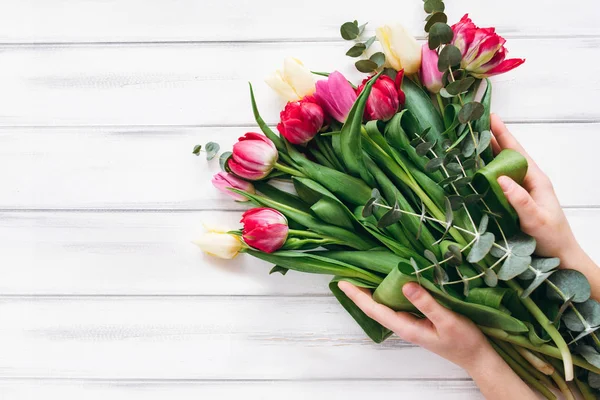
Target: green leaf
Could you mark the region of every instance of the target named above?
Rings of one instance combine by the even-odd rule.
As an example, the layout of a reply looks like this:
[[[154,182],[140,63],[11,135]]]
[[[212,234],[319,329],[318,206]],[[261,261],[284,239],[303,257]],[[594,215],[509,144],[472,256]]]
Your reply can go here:
[[[503,299],[509,289],[505,288],[473,288],[465,300],[468,302],[478,304],[485,305],[491,307],[495,309],[500,309],[502,304]]]
[[[485,130],[480,133],[479,137],[479,141],[477,146],[476,153],[478,155],[482,154],[488,147],[490,145],[492,136],[491,132],[489,130]]]
[[[549,285],[547,288],[547,296],[552,299],[563,301],[568,298],[572,297],[572,301],[576,303],[582,303],[588,300],[591,295],[591,288],[589,282],[583,274],[575,270],[564,269],[556,272],[548,279],[560,290],[561,294],[557,293]]]
[[[584,357],[586,361],[598,368],[600,368],[600,354],[593,347],[586,345],[579,345],[573,350],[577,353]]]
[[[371,60],[360,60],[355,63],[357,70],[363,73],[370,73],[374,71],[378,68],[378,64]]]
[[[191,152],[197,156],[199,156],[200,153],[202,149],[202,145],[195,145],[193,149],[193,152]]]
[[[529,322],[525,322],[525,323],[529,329],[528,335],[529,337],[530,342],[536,346],[540,346],[551,341],[551,338],[547,337],[549,338],[544,339],[539,336],[533,324]]]
[[[482,97],[481,102],[484,107],[484,113],[479,120],[475,121],[474,126],[475,130],[481,132],[490,130],[491,101],[492,95],[492,85],[490,80],[486,78],[486,88]],[[494,158],[493,153],[491,146],[487,146],[489,147],[481,154],[482,159],[488,163]]]
[[[252,84],[250,82],[249,84],[251,99],[251,103],[255,120],[259,126],[261,130],[275,145],[280,154],[282,153],[285,154],[287,153],[287,149],[284,141],[274,132],[270,129],[261,116],[258,110],[253,90]]]
[[[386,60],[385,55],[383,52],[375,52],[369,59],[372,61],[377,64],[378,68],[382,67],[385,63]]]
[[[532,282],[529,285],[523,292],[521,295],[522,298],[526,298],[530,296],[532,292],[536,289],[552,275],[555,271],[551,271],[547,272],[542,272],[536,275]]]
[[[600,326],[600,303],[599,303],[593,299],[588,299],[588,300],[576,306],[577,310],[587,323],[588,327],[595,327]],[[564,314],[562,318],[563,321],[569,330],[577,332],[580,332],[586,329],[586,327],[574,311],[571,309]]]
[[[375,207],[374,203],[378,201],[377,200],[376,198],[371,198],[366,204],[363,208],[362,212],[362,216],[365,218],[367,218],[373,215],[374,207]]]
[[[439,55],[438,62],[438,70],[442,72],[447,70],[452,67],[459,65],[462,59],[462,55],[460,51],[456,46],[452,45],[446,45],[441,51]],[[430,33],[430,49],[431,47],[431,31]],[[447,92],[451,94],[450,90]],[[452,33],[451,29],[449,33]],[[450,36],[450,41],[452,38]],[[435,26],[431,29],[435,28]]]
[[[468,122],[476,120],[480,118],[483,114],[485,110],[482,104],[478,102],[472,102],[465,104],[459,113],[458,116],[460,123],[465,124]]]
[[[529,266],[531,262],[531,256],[522,256],[511,254],[506,259],[499,270],[497,275],[500,280],[507,281],[512,279],[523,273]]]
[[[537,257],[532,259],[531,267],[535,270],[528,269],[518,277],[523,280],[528,280],[535,279],[537,273],[544,273],[552,271],[559,267],[560,263],[560,258],[539,258]]]
[[[218,143],[212,142],[208,142],[205,147],[207,153],[206,157],[209,161],[213,159],[218,153],[220,149],[220,145]]]
[[[442,0],[426,0],[424,3],[424,9],[426,13],[442,12],[445,10],[445,6]]]
[[[440,157],[432,159],[425,165],[425,170],[428,172],[433,172],[443,165],[444,161],[444,158]]]
[[[508,249],[510,254],[521,256],[529,256],[533,254],[536,248],[536,241],[533,237],[521,232],[507,239],[506,243],[500,243],[500,245]],[[492,252],[492,256],[499,258],[505,254],[503,250],[497,247],[495,247]]]
[[[350,230],[354,230],[352,220],[344,208],[341,204],[331,199],[331,198],[324,197],[311,206],[312,212],[324,222]]]
[[[402,217],[402,213],[401,213],[397,203],[396,203],[393,208],[386,212],[383,216],[377,223],[378,228],[384,228],[394,224],[400,221]]]
[[[485,257],[490,251],[494,243],[495,238],[494,234],[490,232],[486,232],[485,234],[481,235],[472,247],[467,257],[467,261],[471,263],[476,263],[484,259]]]
[[[486,232],[487,232],[489,221],[489,217],[487,214],[483,214],[479,223],[478,229],[478,233],[481,235],[482,235]]]
[[[376,36],[374,36],[370,38],[365,42],[365,46],[367,50],[375,41],[376,39]]]
[[[232,155],[232,153],[233,152],[229,151],[221,154],[219,158],[219,163],[221,170],[227,172],[227,163],[229,159]]]
[[[452,95],[457,95],[466,92],[472,86],[476,79],[472,77],[466,77],[466,78],[449,83],[446,87],[447,92]]]
[[[426,23],[425,28],[424,27],[425,32],[429,32],[434,23],[438,23],[436,22],[446,23],[448,19],[447,18],[446,14],[442,12],[435,12],[429,16]]]
[[[496,287],[498,284],[498,278],[496,273],[491,269],[487,269],[484,273],[484,277],[483,277],[485,284],[489,287]]]
[[[446,44],[451,42],[454,35],[452,30],[448,24],[441,22],[435,22],[431,27],[429,31],[428,43],[431,50],[435,49],[442,44]]]
[[[359,36],[360,32],[359,27],[356,21],[352,22],[347,22],[342,25],[340,29],[340,32],[343,39],[348,40],[353,40],[357,38]]]
[[[269,271],[269,275],[276,273],[280,273],[282,275],[286,275],[286,274],[289,270],[290,269],[286,268],[280,266],[276,265]]]
[[[357,57],[361,56],[366,49],[366,45],[363,43],[357,43],[346,52],[346,55],[352,57]]]
[[[431,142],[425,142],[418,145],[417,145],[415,149],[417,154],[420,156],[424,156],[436,145],[435,141]]]

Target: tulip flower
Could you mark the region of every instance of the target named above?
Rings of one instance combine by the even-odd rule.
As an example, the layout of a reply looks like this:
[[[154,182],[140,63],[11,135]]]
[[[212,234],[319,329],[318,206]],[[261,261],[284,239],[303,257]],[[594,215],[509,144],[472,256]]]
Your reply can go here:
[[[200,249],[208,254],[224,259],[234,259],[243,247],[243,245],[238,236],[231,234],[210,231],[205,233],[198,239],[193,241]]]
[[[244,202],[249,200],[246,197],[240,194],[231,191],[229,188],[233,188],[243,190],[254,195],[255,191],[254,186],[249,182],[243,180],[233,175],[226,172],[219,172],[213,176],[212,182],[213,186],[222,192],[227,194],[231,197],[237,201]]]
[[[267,253],[271,253],[281,248],[286,241],[289,229],[287,220],[283,214],[271,208],[255,208],[245,212],[242,217],[241,222],[244,224],[242,237],[245,243],[252,247]]]
[[[467,70],[476,78],[483,78],[507,72],[515,68],[524,63],[525,59],[505,59],[508,52],[504,46],[506,40],[495,33],[495,28],[480,28],[475,25],[466,13],[461,20],[456,24],[451,27],[454,33],[453,44],[460,50],[463,57],[461,67]]]
[[[420,77],[423,84],[432,93],[439,93],[439,92],[443,86],[442,79],[443,73],[438,70],[438,55],[436,51],[429,49],[428,43],[422,46],[422,60]]]
[[[348,115],[353,105],[357,98],[356,92],[352,86],[344,76],[336,71],[329,75],[328,79],[316,81],[316,91],[315,96],[317,100],[329,116],[342,123],[346,121]]]
[[[401,88],[403,74],[402,69],[397,75],[396,82],[386,75],[381,75],[372,87],[372,90],[367,101],[365,109],[364,117],[367,121],[374,120],[381,120],[386,121],[392,118],[398,111],[405,101],[405,96]],[[358,94],[362,92],[366,84],[373,76],[364,80],[357,90]]]
[[[386,58],[386,65],[398,71],[403,69],[408,76],[418,72],[421,64],[421,50],[415,38],[400,24],[393,25],[387,25],[377,28],[376,32],[376,36],[382,47]]]
[[[267,78],[264,81],[283,98],[287,101],[298,101],[308,95],[312,95],[315,91],[315,80],[311,71],[304,66],[302,62],[292,57],[289,57],[284,60],[284,66],[283,70],[278,70]]]
[[[240,177],[251,180],[258,180],[267,177],[278,160],[278,152],[273,142],[263,135],[250,132],[239,138],[237,143],[233,147],[232,156],[228,162],[228,166],[234,174]]]
[[[280,115],[281,121],[278,125],[277,128],[281,135],[287,139],[291,144],[304,144],[310,141],[319,131],[322,128],[324,119],[324,112],[320,105],[316,103],[316,99],[312,96],[308,96],[299,101],[289,102]]]

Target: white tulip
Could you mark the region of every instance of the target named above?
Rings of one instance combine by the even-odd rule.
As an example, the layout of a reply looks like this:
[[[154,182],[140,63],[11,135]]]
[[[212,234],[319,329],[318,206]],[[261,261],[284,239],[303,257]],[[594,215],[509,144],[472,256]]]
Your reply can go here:
[[[377,38],[381,45],[386,58],[386,66],[390,67],[398,71],[404,69],[405,74],[410,75],[418,72],[421,65],[421,48],[414,37],[400,24],[387,25],[377,28],[376,33]]]
[[[301,61],[291,57],[284,59],[284,66],[283,70],[278,70],[265,79],[265,82],[283,98],[287,101],[297,101],[308,95],[312,95],[315,91],[315,79],[309,69],[305,67]]]
[[[237,256],[237,255],[242,248],[242,243],[238,236],[232,234],[213,232],[205,232],[199,239],[192,241],[201,249],[208,254],[224,259],[232,259]]]

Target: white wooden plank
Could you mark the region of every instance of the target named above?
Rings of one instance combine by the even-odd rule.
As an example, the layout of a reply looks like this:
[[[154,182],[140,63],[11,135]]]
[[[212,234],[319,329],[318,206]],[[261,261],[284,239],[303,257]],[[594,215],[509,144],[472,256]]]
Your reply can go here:
[[[328,276],[302,274],[291,271],[284,277],[278,274],[267,275],[271,266],[243,254],[231,262],[204,255],[190,241],[203,230],[200,222],[221,223],[236,229],[240,212],[186,212],[170,213],[138,212],[74,212],[52,213],[5,212],[0,214],[0,294],[7,295],[65,294],[94,295],[106,294],[115,295],[305,295],[329,295]],[[595,227],[600,223],[600,209],[568,209],[567,215],[581,244],[595,260],[600,261],[600,250],[596,243]]]
[[[303,60],[313,70],[330,71],[338,68],[357,80],[360,76],[345,53],[347,43],[312,43],[191,44],[159,45],[20,47],[5,47],[0,55],[0,125],[205,125],[249,125],[253,123],[249,101],[247,80],[255,83],[260,107],[268,121],[276,123],[283,104],[263,82],[264,77],[280,66],[286,56],[293,55]],[[494,110],[509,121],[556,120],[590,121],[600,119],[600,111],[593,101],[600,96],[599,38],[546,39],[516,39],[509,42],[511,54],[527,58],[525,65],[496,79]],[[560,54],[561,60],[577,60],[578,65],[586,65],[586,74],[577,74],[566,68],[549,68],[550,54]]]
[[[58,1],[31,0],[6,2],[0,15],[0,41],[5,42],[108,42],[123,41],[260,40],[338,39],[340,25],[347,20],[369,21],[372,27],[393,20],[402,22],[415,34],[422,34],[424,14],[420,0],[404,1],[384,0],[377,2],[377,7],[367,6],[359,0],[350,0],[343,3],[308,0],[282,3],[276,0],[261,0],[260,3],[242,0],[213,2],[188,0],[171,1],[167,0],[116,0],[90,1],[64,0]],[[498,2],[475,0],[454,0],[446,5],[450,21],[456,21],[465,13],[469,12],[481,26],[496,26],[499,31],[510,36],[565,35],[599,35],[600,31],[595,19],[598,4],[593,0],[579,0],[575,8],[571,3],[560,0],[545,1],[542,8],[538,3],[513,0]]]
[[[468,378],[463,370],[433,354],[393,338],[381,345],[373,344],[333,298],[228,298],[224,297],[210,298],[38,298],[3,298],[0,303],[3,323],[0,329],[0,374],[4,377],[135,379],[237,379],[251,380],[310,379],[457,379]]]
[[[229,150],[238,137],[250,128],[101,127],[97,128],[0,128],[0,180],[3,184],[0,209],[65,209],[98,208],[129,209],[240,209],[244,207],[232,201],[211,186],[210,177],[219,170],[218,159],[208,163],[203,157],[194,157],[190,151],[196,143],[219,142],[223,151]],[[595,151],[600,145],[599,124],[518,124],[509,126],[553,181],[563,205],[572,206],[600,205],[600,191],[593,188],[600,187],[600,176],[596,175]],[[577,147],[575,143],[587,143]]]
[[[180,381],[174,382],[116,381],[102,382],[92,381],[63,381],[35,380],[19,381],[0,381],[0,390],[4,400],[31,400],[41,398],[55,400],[73,399],[102,400],[109,398],[113,400],[133,400],[137,399],[154,400],[173,398],[180,400],[243,398],[253,400],[279,399],[294,400],[362,400],[366,398],[386,398],[392,396],[397,399],[478,400],[483,398],[476,386],[471,381],[400,381],[372,380],[280,382],[275,381],[265,382],[250,381],[200,382]]]

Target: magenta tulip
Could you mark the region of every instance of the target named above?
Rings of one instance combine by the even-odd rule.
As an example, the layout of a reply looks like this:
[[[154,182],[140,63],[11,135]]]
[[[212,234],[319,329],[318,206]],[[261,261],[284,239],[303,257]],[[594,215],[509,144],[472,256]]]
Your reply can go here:
[[[281,135],[287,139],[291,144],[304,144],[310,141],[319,131],[323,127],[324,115],[322,107],[316,103],[315,97],[307,96],[301,100],[287,103],[285,108],[280,115],[281,121],[278,125],[277,128]]]
[[[387,121],[393,117],[398,111],[405,101],[405,97],[404,93],[401,89],[401,85],[403,76],[403,69],[397,73],[396,83],[389,76],[381,75],[377,81],[373,84],[372,89],[366,104],[364,115],[365,120],[380,120]],[[357,90],[358,95],[362,92],[367,82],[374,77],[371,77],[364,80]]]
[[[515,68],[524,63],[525,59],[505,59],[508,52],[504,46],[506,40],[495,33],[495,28],[480,28],[475,25],[466,13],[461,20],[456,24],[452,26],[454,34],[453,44],[460,50],[463,57],[461,67],[467,70],[476,78],[483,78],[507,72]]]
[[[249,182],[243,180],[233,175],[226,172],[219,172],[213,176],[212,182],[213,186],[222,192],[227,194],[231,197],[237,201],[244,202],[249,200],[246,197],[242,195],[229,190],[231,188],[242,190],[249,193],[254,194],[255,192],[254,186]]]
[[[254,248],[267,253],[271,253],[282,247],[287,238],[289,229],[287,220],[284,215],[274,209],[266,208],[255,208],[245,212],[242,217],[241,222],[243,225],[242,237],[245,243]]]
[[[438,53],[434,50],[430,50],[428,45],[424,44],[422,47],[422,60],[420,74],[422,83],[432,93],[438,93],[443,86],[442,79],[443,73],[438,70]]]
[[[276,148],[272,141],[265,136],[257,133],[250,132],[239,138],[237,143],[233,147],[233,153],[228,163],[230,170],[237,176],[250,180],[258,180],[267,177],[278,160],[278,153]]]
[[[357,98],[357,95],[353,87],[341,73],[335,71],[329,75],[328,79],[317,81],[315,97],[328,115],[339,122],[344,123],[353,105]]]

